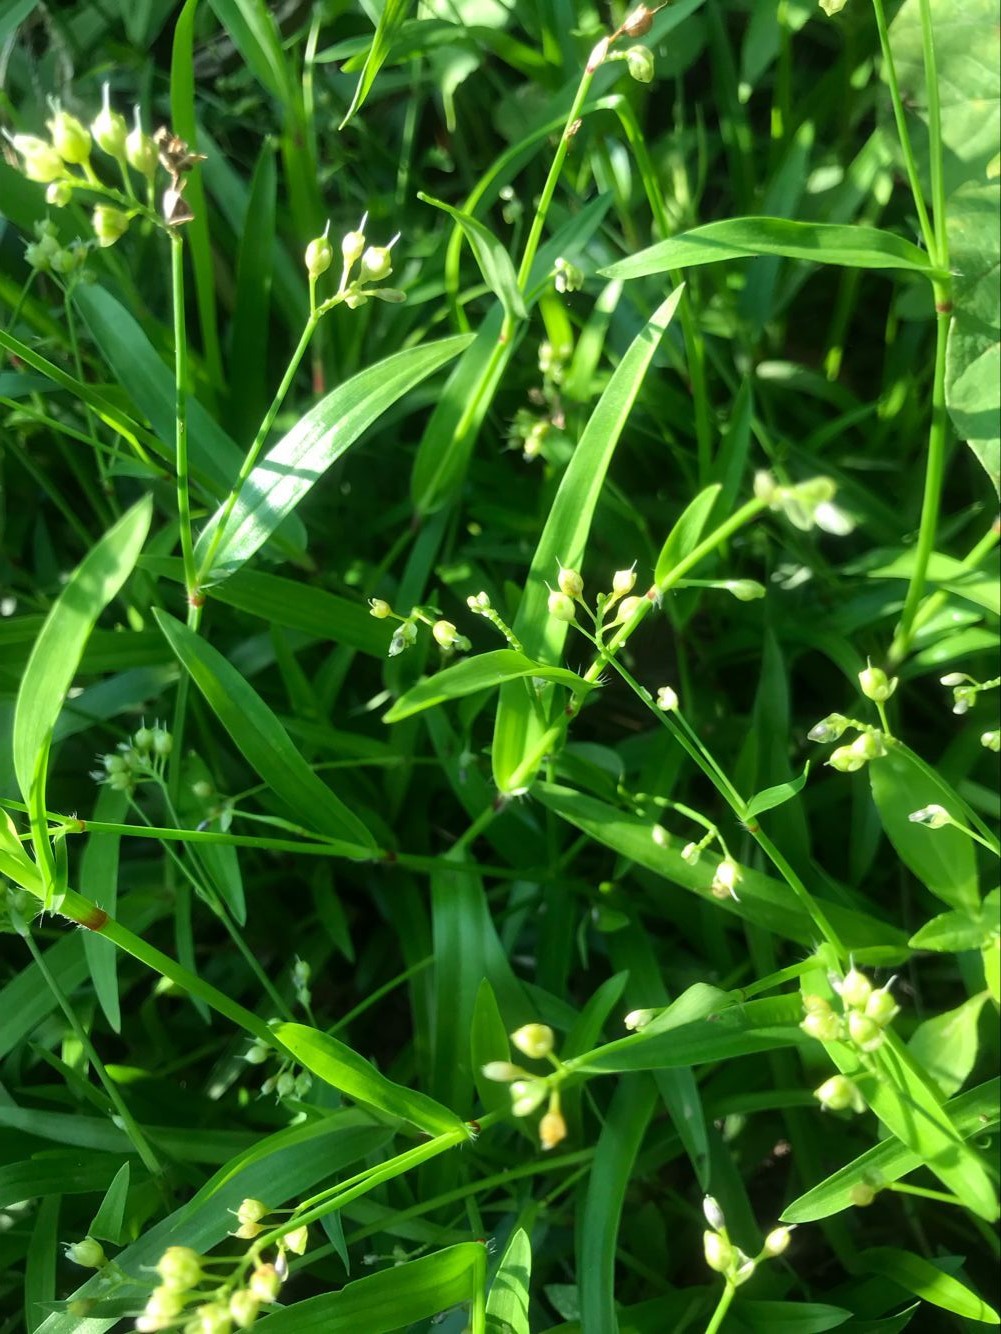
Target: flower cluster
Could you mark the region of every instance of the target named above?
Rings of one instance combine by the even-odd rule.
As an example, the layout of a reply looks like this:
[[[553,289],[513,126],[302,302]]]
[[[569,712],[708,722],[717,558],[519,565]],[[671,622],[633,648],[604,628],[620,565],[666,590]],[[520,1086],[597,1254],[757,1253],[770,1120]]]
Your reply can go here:
[[[779,1226],[770,1231],[759,1254],[752,1258],[735,1245],[729,1237],[723,1211],[713,1196],[705,1196],[703,1203],[703,1213],[709,1226],[703,1236],[704,1254],[707,1266],[712,1270],[723,1275],[731,1289],[740,1286],[753,1276],[759,1264],[768,1259],[782,1255],[789,1247],[793,1227]]]
[[[95,204],[91,221],[97,246],[113,246],[128,229],[133,218],[141,214],[160,222],[152,209],[154,181],[161,158],[156,141],[142,130],[138,106],[134,113],[134,127],[130,130],[123,116],[111,107],[109,84],[104,83],[102,107],[89,126],[60,106],[59,102],[50,98],[51,118],[47,121],[48,139],[29,134],[5,135],[21,161],[21,169],[28,179],[46,186],[46,201],[51,207],[64,208],[79,191],[108,201]],[[73,246],[57,260],[56,251],[44,246],[35,256],[47,262],[40,264],[29,256],[28,263],[58,274],[69,273],[83,261]],[[109,187],[98,174],[91,159],[93,147],[116,164],[123,189]],[[136,195],[133,171],[145,181],[147,202],[141,205]],[[185,154],[192,164],[198,157]]]
[[[173,749],[173,737],[157,721],[152,728],[142,725],[134,734],[131,741],[120,743],[115,753],[105,754],[99,757],[101,768],[91,772],[91,778],[118,791],[133,793],[137,784],[143,781],[162,782],[166,763]]]
[[[303,1069],[297,1073],[294,1064],[286,1058],[282,1058],[275,1073],[267,1077],[261,1085],[260,1093],[263,1097],[274,1093],[277,1101],[288,1099],[302,1100],[309,1094],[313,1081],[309,1072]],[[264,1040],[257,1038],[242,1057],[246,1063],[253,1066],[262,1066],[279,1055],[275,1048]],[[309,977],[308,966],[298,959],[293,971],[293,984],[296,990],[297,998],[304,1007],[308,1007],[310,995],[307,984]],[[267,1021],[269,1028],[282,1023],[280,1019],[273,1017]]]
[[[822,744],[837,741],[849,728],[859,733],[851,743],[837,747],[825,763],[840,772],[852,773],[862,769],[866,764],[887,755],[887,737],[881,729],[837,713],[832,713],[816,724],[808,733],[809,740]]]
[[[444,652],[467,652],[471,647],[471,641],[460,633],[452,622],[442,619],[425,608],[414,608],[406,618],[395,611],[388,602],[380,598],[371,598],[369,602],[370,615],[380,620],[391,619],[399,622],[393,634],[388,651],[388,657],[395,657],[414,645],[417,639],[419,622],[430,628],[433,639]]]
[[[581,629],[577,619],[577,610],[582,610],[594,625],[599,648],[605,629],[628,623],[650,597],[631,595],[637,580],[635,563],[629,568],[616,571],[613,576],[611,591],[597,594],[593,612],[584,599],[584,582],[578,571],[558,563],[557,584],[556,588],[549,587],[548,608],[550,615],[559,620],[574,624]]]
[[[399,239],[399,232],[384,246],[369,246],[364,230],[368,216],[366,212],[357,229],[346,232],[340,242],[342,262],[340,281],[335,295],[318,308],[315,301],[316,282],[330,269],[334,259],[334,248],[329,239],[329,223],[323,234],[309,242],[304,257],[311,290],[311,308],[317,313],[322,313],[333,305],[342,303],[353,309],[364,305],[371,297],[391,304],[405,301],[405,294],[397,288],[375,286],[393,273],[391,251]]]
[[[800,1026],[808,1035],[821,1041],[848,1041],[864,1054],[872,1053],[885,1043],[886,1030],[900,1009],[890,991],[896,978],[891,978],[882,988],[876,989],[861,971],[853,967],[842,977],[831,976],[831,985],[842,1001],[840,1014],[824,996],[803,994],[805,1016]]]
[[[826,477],[819,477],[794,485],[780,485],[770,472],[760,471],[754,477],[754,495],[773,511],[782,512],[792,525],[802,531],[809,531],[815,527],[837,536],[848,535],[854,528],[853,520],[833,503],[837,488],[833,480]]]
[[[523,1026],[510,1035],[512,1043],[523,1055],[532,1060],[548,1060],[555,1068],[555,1075],[538,1076],[509,1061],[488,1062],[481,1071],[488,1080],[509,1084],[512,1114],[520,1118],[530,1115],[548,1099],[547,1111],[540,1120],[538,1130],[541,1149],[549,1151],[566,1138],[567,1126],[561,1111],[558,1084],[566,1069],[554,1052],[555,1040],[553,1031],[549,1026],[538,1023],[531,1023]]]
[[[59,241],[56,225],[49,219],[41,219],[34,224],[35,241],[28,244],[25,249],[25,261],[33,270],[54,275],[68,283],[81,276],[90,248],[88,244],[78,238],[65,247]]]
[[[939,679],[942,685],[951,688],[953,697],[953,713],[959,716],[965,715],[977,702],[978,695],[982,692],[997,689],[1001,682],[1001,676],[985,682],[980,682],[966,673],[955,671],[947,674]],[[990,729],[981,735],[981,745],[997,753],[1001,748],[1001,732],[997,729]]]

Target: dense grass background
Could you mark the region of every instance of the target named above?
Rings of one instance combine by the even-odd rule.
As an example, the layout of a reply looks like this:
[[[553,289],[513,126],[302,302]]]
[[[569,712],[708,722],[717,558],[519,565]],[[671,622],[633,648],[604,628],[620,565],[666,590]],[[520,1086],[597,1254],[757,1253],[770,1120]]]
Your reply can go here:
[[[2,851],[11,929],[0,952],[0,1331],[131,1328],[167,1243],[239,1258],[231,1212],[246,1195],[289,1208],[361,1173],[360,1186],[317,1219],[268,1329],[481,1330],[501,1331],[706,1330],[724,1286],[703,1261],[703,1195],[718,1199],[734,1242],[753,1256],[782,1215],[799,1222],[788,1251],[738,1289],[725,1330],[937,1330],[991,1323],[996,1270],[997,979],[996,756],[980,739],[998,725],[996,693],[957,716],[944,673],[997,677],[996,515],[997,3],[906,3],[887,12],[918,182],[948,240],[954,286],[928,255],[854,232],[864,257],[848,263],[829,232],[810,264],[758,222],[742,236],[766,255],[715,262],[680,250],[638,277],[603,272],[668,236],[734,217],[865,227],[919,246],[922,232],[891,107],[873,6],[853,0],[833,19],[806,1],[679,0],[653,21],[654,81],[637,83],[617,61],[598,69],[552,199],[526,304],[501,330],[505,276],[481,269],[457,222],[417,192],[476,216],[519,266],[589,51],[626,16],[623,5],[444,0],[419,5],[15,1],[0,8],[1,112],[12,133],[43,134],[49,96],[89,124],[107,81],[115,108],[172,128],[206,155],[185,192],[196,219],[183,230],[192,502],[196,537],[232,483],[298,343],[311,305],[302,253],[328,222],[335,250],[364,215],[369,244],[388,244],[403,301],[326,313],[267,438],[278,440],[335,387],[384,360],[468,332],[480,341],[448,349],[317,480],[282,530],[187,608],[175,484],[175,272],[164,230],[138,216],[118,244],[88,253],[85,280],[33,273],[24,250],[48,215],[61,245],[92,236],[89,200],[51,209],[12,149],[0,167],[0,481],[0,797],[14,824]],[[466,601],[484,589],[534,660],[584,673],[595,652],[573,629],[562,647],[533,560],[541,549],[580,566],[588,599],[635,562],[641,594],[715,532],[691,578],[718,586],[672,587],[618,654],[641,688],[675,688],[681,713],[658,716],[614,670],[509,796],[534,708],[521,679],[385,723],[383,715],[425,676],[454,666],[422,624],[414,648],[387,659],[393,622],[368,615],[369,597],[455,624],[478,656],[506,645]],[[561,1102],[568,1135],[549,1153],[479,1066],[509,1055],[505,1035],[532,1021],[552,1026],[564,1059],[625,1037],[624,1015],[683,996],[674,1026],[572,1080]],[[800,998],[849,968],[852,955],[880,986],[896,975],[893,1052],[860,1082],[872,1111],[823,1112],[813,1095],[854,1049],[805,1037]],[[749,500],[761,469],[786,487],[830,477],[845,532],[791,524],[779,506],[718,532]],[[808,731],[833,711],[891,731],[902,744],[853,775],[830,768]],[[86,557],[116,565],[91,636],[42,635],[71,573]],[[172,730],[174,749],[130,795],[89,777],[145,721]],[[720,845],[694,867],[679,852],[707,830],[717,826],[743,877],[734,900],[709,893]],[[942,96],[942,154],[929,153],[920,18],[932,22]],[[18,745],[56,725],[41,806],[26,811]],[[85,1288],[60,1246],[91,1235],[123,1263]],[[706,777],[713,762],[742,800],[803,775],[807,783],[757,819]],[[386,1092],[368,1065],[352,1084],[347,1053],[289,1028],[268,1048],[271,1018],[331,1034],[400,1087]],[[901,680],[882,718],[858,688],[867,659]],[[64,913],[36,914],[13,884],[43,892],[17,835],[61,894]],[[909,824],[908,814],[935,801],[981,838]],[[936,378],[936,315],[948,297],[960,335]],[[861,1155],[904,1151],[907,1194]],[[664,332],[647,324],[681,271],[686,292]],[[594,470],[605,475],[592,520],[573,535]],[[553,287],[558,255],[582,270],[580,290]],[[929,438],[941,457],[942,495],[927,500]],[[559,729],[568,695],[551,686],[541,702]],[[725,584],[753,579],[765,595],[739,601]],[[817,914],[833,921],[843,953],[824,945]],[[121,927],[101,925],[75,893],[116,916]],[[454,1117],[485,1122],[478,1141],[467,1142]]]

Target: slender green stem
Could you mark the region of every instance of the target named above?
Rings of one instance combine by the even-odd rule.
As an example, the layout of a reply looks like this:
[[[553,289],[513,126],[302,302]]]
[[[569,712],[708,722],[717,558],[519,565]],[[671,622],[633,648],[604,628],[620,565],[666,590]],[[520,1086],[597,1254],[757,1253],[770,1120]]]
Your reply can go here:
[[[706,1327],[705,1334],[716,1334],[720,1328],[731,1304],[736,1290],[732,1283],[727,1281],[712,1317]]]
[[[919,0],[928,119],[930,170],[933,222],[937,248],[936,260],[940,267],[947,268],[946,198],[944,176],[944,162],[942,138],[940,96],[930,0]]]
[[[277,391],[241,466],[237,479],[226,498],[213,531],[205,557],[197,573],[197,582],[204,580],[211,570],[214,558],[238,499],[240,490],[252,471],[285,399],[319,322],[322,312],[311,299],[311,310],[302,334]]]
[[[921,233],[928,253],[937,267],[941,267],[941,257],[937,254],[936,236],[931,224],[923,196],[917,165],[909,133],[894,60],[891,47],[883,0],[873,0],[873,4],[885,70],[906,172],[913,196]]]
[[[162,1176],[164,1169],[142,1130],[125,1103],[117,1086],[108,1074],[86,1031],[80,1022],[68,999],[48,967],[29,930],[25,930],[24,938],[38,969],[72,1029],[101,1083],[122,1124],[122,1128],[134,1145],[145,1167],[155,1177]]]
[[[188,370],[187,341],[184,296],[184,250],[182,233],[175,229],[170,234],[172,266],[172,287],[175,349],[175,460],[177,487],[177,504],[186,590],[189,602],[197,596],[197,583],[193,549],[189,485],[187,398]]]
[[[924,594],[928,567],[935,546],[944,477],[948,432],[948,416],[945,398],[946,351],[951,318],[951,305],[946,287],[936,282],[936,343],[929,437],[920,525],[913,566],[901,618],[889,655],[890,664],[899,663],[907,656],[914,638],[915,620]]]

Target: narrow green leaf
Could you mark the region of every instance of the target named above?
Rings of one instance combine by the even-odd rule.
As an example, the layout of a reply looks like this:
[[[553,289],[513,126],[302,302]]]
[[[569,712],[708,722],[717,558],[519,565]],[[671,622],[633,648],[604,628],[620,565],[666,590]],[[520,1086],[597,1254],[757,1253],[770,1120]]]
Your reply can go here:
[[[486,1334],[530,1334],[529,1313],[529,1288],[531,1273],[531,1244],[529,1235],[519,1227],[510,1238],[489,1291],[486,1310]]]
[[[354,1281],[338,1292],[321,1295],[272,1312],[267,1319],[276,1334],[372,1334],[392,1334],[419,1321],[424,1321],[472,1299],[484,1283],[486,1253],[483,1244],[467,1242]]]
[[[474,217],[419,190],[418,199],[447,213],[462,229],[468,239],[487,286],[500,301],[506,315],[510,318],[525,319],[527,315],[524,299],[517,283],[517,277],[512,260],[500,241],[487,226]]]
[[[698,545],[722,488],[720,482],[707,487],[696,495],[679,517],[664,543],[656,564],[655,579],[658,584]]]
[[[906,748],[894,745],[887,755],[867,766],[872,793],[884,830],[902,861],[927,888],[951,908],[975,914],[979,907],[978,879],[974,846],[968,835],[951,826],[934,829],[909,819],[910,815],[932,804],[942,805],[962,823],[966,823],[963,811],[948,784],[932,772],[916,765]]]
[[[873,1180],[889,1184],[902,1178],[923,1165],[921,1157],[896,1138],[890,1138],[872,1148],[797,1198],[782,1213],[782,1222],[801,1223],[815,1221],[853,1207],[852,1191],[856,1186]],[[1001,1080],[993,1079],[949,1101],[945,1108],[958,1134],[965,1138],[992,1132],[997,1127],[1001,1110]]]
[[[852,1318],[852,1311],[832,1305],[789,1301],[756,1301],[740,1300],[735,1303],[732,1309],[735,1318],[753,1334],[779,1334],[786,1329],[791,1334],[821,1334],[825,1331],[838,1328]]]
[[[531,564],[513,628],[529,657],[557,666],[561,657],[568,626],[547,613],[548,591],[560,564],[576,568],[582,563],[591,523],[612,457],[654,355],[676,311],[683,289],[679,287],[661,304],[627,350],[594,409],[564,473]],[[502,687],[495,726],[492,759],[495,782],[502,793],[511,791],[513,776],[541,736],[544,725],[532,698],[523,683],[515,682]]]
[[[385,0],[351,103],[338,128],[342,132],[364,103],[378,73],[388,56],[397,33],[405,21],[412,6],[412,0]]]
[[[100,1205],[86,1234],[117,1246],[121,1245],[124,1237],[125,1211],[128,1200],[131,1172],[130,1165],[127,1160],[122,1165],[110,1184]]]
[[[36,854],[44,870],[47,898],[54,890],[54,870],[46,831],[45,794],[49,750],[55,726],[83,654],[85,645],[100,613],[118,593],[135,564],[147,534],[152,516],[152,502],[147,496],[128,511],[90,551],[70,577],[48,615],[28,660],[15,707],[12,743],[14,765],[19,787],[30,811]]]
[[[386,1114],[409,1122],[432,1135],[461,1132],[467,1138],[470,1132],[460,1117],[428,1096],[394,1083],[349,1047],[327,1034],[301,1024],[285,1023],[274,1026],[275,1036],[303,1066],[356,1101],[375,1107]]]
[[[801,222],[775,217],[745,217],[710,223],[661,241],[600,271],[606,277],[628,279],[669,272],[730,259],[764,255],[779,256],[818,263],[877,270],[901,269],[924,273],[930,278],[938,275],[925,252],[912,243],[889,232],[863,226]]]
[[[615,1296],[615,1261],[623,1205],[637,1155],[657,1100],[655,1084],[648,1078],[633,1076],[620,1081],[612,1098],[586,1182],[583,1204],[576,1229],[577,1279],[579,1285],[581,1326],[583,1330],[614,1331],[618,1329]]]
[[[203,638],[178,621],[157,609],[154,616],[173,650],[244,757],[299,821],[308,821],[311,827],[334,840],[343,840],[353,845],[344,855],[360,856],[376,846],[373,837],[357,816],[324,784],[301,756],[273,712],[233,666]]]
[[[268,352],[271,323],[272,252],[276,233],[277,171],[273,143],[265,141],[252,175],[237,259],[235,310],[233,314],[229,365],[231,430],[240,444],[249,444],[269,406]]]
[[[998,1313],[969,1288],[937,1267],[929,1260],[894,1247],[876,1247],[863,1252],[857,1262],[862,1270],[879,1274],[881,1278],[894,1283],[931,1304],[960,1316],[992,1325],[1001,1324]]]
[[[111,916],[116,914],[120,835],[97,831],[88,835],[79,867],[79,891]],[[113,943],[94,931],[83,932],[83,946],[95,993],[109,1024],[117,1034],[122,1030],[117,970],[118,951]],[[99,792],[93,819],[116,824],[124,819],[129,803],[128,794],[105,786]]]
[[[488,652],[466,659],[418,683],[397,700],[382,718],[385,723],[395,723],[448,700],[465,696],[483,690],[496,688],[505,682],[528,677],[534,677],[565,686],[575,694],[587,692],[591,687],[577,674],[566,669],[550,667],[533,661],[512,648]]]
[[[282,49],[281,35],[269,6],[262,0],[210,0],[211,5],[224,31],[232,40],[255,79],[285,107],[293,101],[292,77]]]
[[[747,805],[746,818],[750,819],[766,811],[774,809],[790,800],[800,792],[806,784],[809,772],[810,764],[807,762],[801,775],[793,780],[764,789],[751,798]]]
[[[482,1073],[483,1066],[492,1061],[509,1060],[511,1056],[508,1034],[510,1026],[505,1024],[492,988],[488,980],[484,978],[477,990],[469,1036],[470,1054],[475,1085],[482,1103],[487,1111],[507,1111],[510,1107],[510,1097],[505,1085],[486,1079]]]
[[[280,522],[293,511],[326,471],[384,411],[469,345],[471,338],[461,335],[407,349],[363,370],[336,388],[308,412],[256,465],[240,489],[237,501],[212,558],[213,563],[205,578],[208,583],[221,580],[244,563],[266,542]],[[224,513],[221,506],[201,534],[194,550],[199,566],[207,560]]]
[[[24,1270],[23,1293],[25,1328],[28,1334],[33,1334],[44,1327],[43,1312],[54,1302],[56,1294],[56,1263],[58,1255],[59,1219],[61,1200],[59,1196],[51,1196],[42,1200],[34,1217]]]

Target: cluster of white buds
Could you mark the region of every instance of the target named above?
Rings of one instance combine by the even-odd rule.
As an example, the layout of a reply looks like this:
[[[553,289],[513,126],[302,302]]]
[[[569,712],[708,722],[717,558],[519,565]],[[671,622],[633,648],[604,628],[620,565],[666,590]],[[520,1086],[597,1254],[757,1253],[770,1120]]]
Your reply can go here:
[[[932,803],[909,814],[908,818],[910,822],[922,825],[933,830],[942,828],[956,823],[948,811],[938,803]]]
[[[280,1242],[277,1264],[256,1261],[244,1286],[233,1287],[233,1281],[219,1284],[205,1272],[203,1257],[187,1246],[171,1246],[163,1253],[155,1269],[160,1282],[150,1295],[143,1312],[136,1321],[134,1328],[142,1334],[180,1328],[183,1334],[231,1334],[233,1329],[249,1329],[255,1324],[261,1307],[276,1302],[288,1269],[285,1252],[292,1249],[300,1255],[305,1248],[305,1235],[301,1239],[302,1249],[298,1250],[290,1244],[291,1233],[287,1233]],[[264,1217],[268,1210],[260,1201],[247,1199],[242,1202],[238,1215]],[[255,1234],[244,1229],[258,1225],[247,1223],[232,1235],[244,1238]],[[295,1230],[305,1234],[306,1228]]]
[[[833,503],[837,488],[833,479],[818,477],[799,484],[786,486],[779,484],[770,472],[763,471],[756,474],[754,480],[754,496],[774,511],[780,511],[799,530],[808,531],[815,527],[837,536],[848,535],[854,528],[854,521]]]
[[[167,760],[173,749],[173,736],[157,722],[152,728],[142,725],[134,734],[130,742],[119,743],[116,752],[99,756],[101,768],[92,772],[91,777],[97,782],[118,791],[133,792],[137,783],[150,780],[162,782]]]
[[[830,983],[841,999],[842,1008],[840,1014],[824,996],[803,994],[805,1016],[800,1026],[808,1035],[820,1041],[849,1041],[864,1054],[874,1052],[885,1042],[886,1030],[900,1009],[890,991],[896,978],[891,978],[882,988],[876,989],[864,974],[852,966],[842,979],[833,975]]]
[[[713,1196],[705,1196],[703,1203],[703,1213],[709,1226],[703,1235],[703,1247],[706,1264],[711,1270],[724,1275],[730,1287],[738,1287],[752,1277],[757,1267],[757,1261],[751,1258],[732,1242],[729,1238],[722,1209]]]
[[[1001,684],[1001,678],[996,678],[982,683],[966,673],[956,671],[949,673],[939,679],[941,684],[952,689],[953,699],[952,712],[959,716],[965,715],[977,703],[977,697],[980,692],[995,689]],[[982,739],[982,743],[992,749],[988,743]]]
[[[97,244],[104,249],[115,244],[128,229],[131,219],[141,210],[136,203],[130,167],[146,179],[149,196],[160,159],[155,141],[142,130],[137,106],[134,127],[130,133],[123,117],[111,107],[109,84],[103,84],[102,107],[88,129],[80,119],[63,109],[57,100],[50,99],[49,140],[28,134],[6,135],[20,159],[25,177],[46,186],[46,202],[53,207],[66,207],[78,190],[114,198],[127,206],[123,209],[110,204],[97,204],[91,218]],[[91,155],[93,145],[116,161],[125,191],[124,195],[104,185],[92,166]],[[74,265],[65,258],[62,269],[56,261],[43,266],[56,273],[69,273]]]
[[[881,730],[863,722],[845,716],[839,713],[832,713],[813,726],[808,733],[809,740],[821,744],[838,741],[849,728],[858,734],[851,743],[836,748],[825,763],[839,772],[856,772],[872,761],[884,757],[887,753],[887,738]],[[875,689],[889,691],[883,698],[889,698],[896,686],[896,678],[889,682],[879,669],[870,668],[860,674],[860,678],[877,674],[884,679],[885,683],[877,681]]]
[[[34,224],[35,241],[28,244],[25,249],[25,260],[29,266],[39,272],[50,273],[66,281],[83,276],[82,271],[89,252],[89,245],[78,238],[65,247],[59,242],[57,228],[50,219],[41,219]]]
[[[559,1089],[551,1086],[549,1078],[536,1076],[510,1061],[492,1061],[481,1068],[484,1077],[493,1081],[508,1084],[512,1114],[519,1118],[531,1115],[548,1099],[547,1110],[540,1120],[538,1129],[540,1146],[544,1151],[549,1151],[566,1138],[567,1128],[560,1106]],[[562,1071],[562,1065],[555,1053],[555,1035],[549,1026],[538,1023],[531,1023],[523,1026],[510,1035],[511,1041],[521,1054],[532,1060],[548,1059],[558,1073]]]
[[[420,608],[413,609],[408,617],[404,617],[394,611],[391,605],[384,599],[373,598],[369,600],[370,614],[378,620],[393,619],[399,622],[394,631],[388,650],[388,657],[395,657],[416,643],[418,621],[430,626],[433,639],[444,652],[467,652],[471,647],[471,641],[459,632],[453,623],[432,615]]]
[[[678,710],[679,706],[679,698],[674,688],[668,684],[657,688],[656,705],[658,709],[664,712],[673,712]]]
[[[405,301],[405,293],[395,288],[374,286],[387,278],[393,272],[391,252],[400,237],[399,232],[384,246],[369,246],[364,231],[368,216],[366,212],[357,229],[346,232],[341,239],[342,271],[336,295],[319,310],[342,302],[351,309],[360,307],[373,297],[384,302],[397,303]],[[304,258],[311,289],[330,268],[336,255],[329,237],[329,221],[322,235],[310,241],[306,248]]]
[[[734,901],[739,901],[739,897],[736,892],[736,887],[741,881],[742,875],[738,866],[731,858],[725,857],[716,867],[710,887],[710,894],[721,901],[731,897]]]
[[[309,985],[311,974],[311,967],[307,961],[297,957],[294,963],[292,971],[292,979],[297,1001],[301,1007],[308,1009],[311,1001],[311,991]]]
[[[554,269],[554,284],[558,293],[565,294],[581,290],[584,284],[584,274],[582,270],[570,261],[561,256],[555,260]]]
[[[484,590],[477,594],[467,597],[467,606],[473,614],[481,616],[496,628],[504,637],[510,646],[517,651],[522,652],[523,647],[511,629],[492,605],[489,596]]]
[[[642,1032],[661,1011],[657,1009],[646,1008],[630,1011],[623,1020],[624,1025],[630,1032]]]
[[[298,1101],[304,1099],[312,1088],[313,1079],[310,1073],[304,1069],[296,1073],[295,1068],[287,1059],[281,1059],[277,1071],[265,1079],[260,1088],[261,1096],[267,1096],[274,1093],[277,1101],[289,1099]],[[263,1066],[278,1056],[276,1049],[261,1038],[256,1038],[243,1056],[245,1063],[254,1066]],[[282,1021],[273,1017],[267,1021],[270,1028],[277,1025]],[[310,995],[305,988],[301,990],[297,987],[300,995]],[[308,1000],[300,1003],[308,1004]]]

